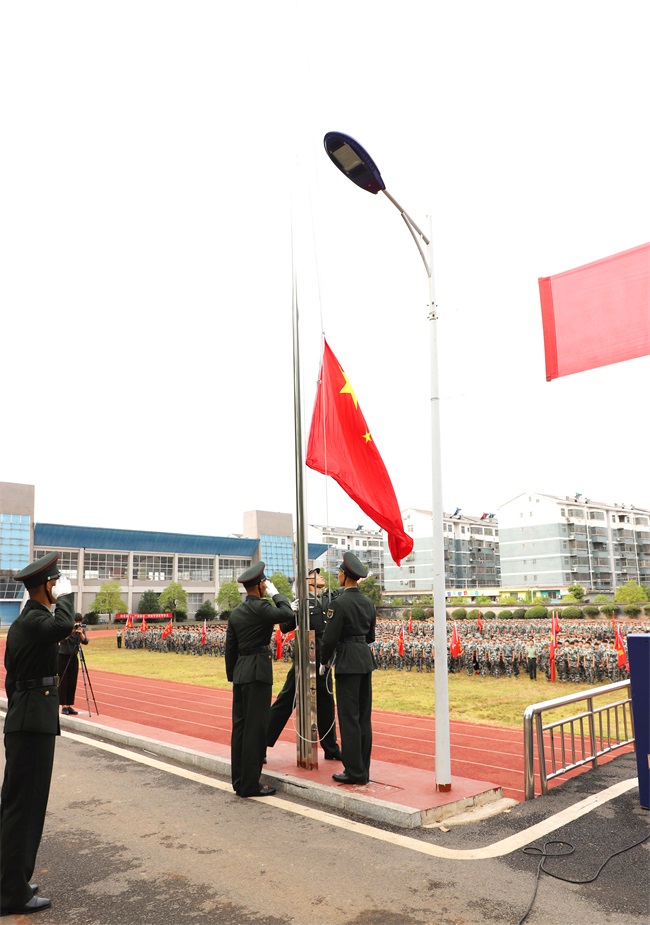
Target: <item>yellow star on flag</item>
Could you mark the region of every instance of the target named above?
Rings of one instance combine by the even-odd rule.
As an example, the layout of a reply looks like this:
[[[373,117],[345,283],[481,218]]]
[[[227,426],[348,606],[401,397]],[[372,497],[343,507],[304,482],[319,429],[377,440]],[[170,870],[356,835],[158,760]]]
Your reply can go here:
[[[352,398],[355,408],[358,408],[358,401],[356,395],[347,375],[343,369],[339,367],[341,372],[345,379],[345,385],[340,389],[340,394],[350,394]]]
[[[366,444],[372,440],[371,436],[369,432],[366,432],[363,436],[364,441],[365,439]]]

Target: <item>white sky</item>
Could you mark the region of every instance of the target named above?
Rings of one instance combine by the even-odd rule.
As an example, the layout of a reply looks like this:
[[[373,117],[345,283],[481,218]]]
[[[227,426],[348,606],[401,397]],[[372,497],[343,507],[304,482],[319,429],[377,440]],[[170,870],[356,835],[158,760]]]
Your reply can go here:
[[[240,532],[245,509],[295,511],[291,292],[292,224],[299,299],[305,441],[316,387],[321,328],[350,378],[403,507],[431,507],[429,331],[425,269],[405,226],[387,199],[361,192],[333,167],[321,146],[324,133],[334,129],[354,135],[376,160],[388,189],[422,227],[433,215],[442,419],[442,478],[445,509],[481,515],[526,489],[650,507],[647,471],[647,391],[650,357],[546,383],[538,279],[650,241],[649,8],[645,0],[551,0],[543,3],[407,1],[398,4],[265,2],[47,2],[0,6],[0,387],[2,418],[0,480],[36,484],[36,521],[224,535]],[[373,526],[332,481],[308,471],[305,484],[308,522]]]

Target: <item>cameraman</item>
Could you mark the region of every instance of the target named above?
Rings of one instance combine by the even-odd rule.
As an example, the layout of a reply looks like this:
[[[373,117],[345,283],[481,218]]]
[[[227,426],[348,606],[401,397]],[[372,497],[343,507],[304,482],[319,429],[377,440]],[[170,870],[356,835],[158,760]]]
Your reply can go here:
[[[76,613],[74,627],[70,635],[59,643],[57,658],[57,671],[59,678],[58,686],[59,700],[62,707],[61,714],[72,715],[79,715],[73,706],[75,697],[79,667],[78,658],[79,646],[88,644],[89,640],[86,634],[86,626],[82,621],[81,613]]]

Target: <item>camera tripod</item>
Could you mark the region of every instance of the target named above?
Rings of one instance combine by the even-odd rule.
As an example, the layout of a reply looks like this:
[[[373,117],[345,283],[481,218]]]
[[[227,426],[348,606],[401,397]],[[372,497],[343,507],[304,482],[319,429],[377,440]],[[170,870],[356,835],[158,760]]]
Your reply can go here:
[[[80,667],[89,716],[91,716],[90,702],[89,697],[89,690],[93,701],[95,709],[97,715],[99,715],[99,711],[92,686],[81,643],[78,641],[75,648],[69,658],[61,678],[63,678],[68,670],[73,659],[76,659],[79,655]]]

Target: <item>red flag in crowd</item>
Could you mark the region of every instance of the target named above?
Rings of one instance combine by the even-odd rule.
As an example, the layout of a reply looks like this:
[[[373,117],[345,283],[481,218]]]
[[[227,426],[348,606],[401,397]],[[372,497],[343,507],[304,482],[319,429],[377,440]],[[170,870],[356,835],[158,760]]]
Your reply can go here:
[[[400,629],[398,640],[398,654],[403,657],[405,653],[404,642],[404,625],[402,622]]]
[[[555,662],[555,657],[557,646],[557,637],[559,630],[559,623],[554,612],[552,616],[551,635],[549,654],[550,678],[551,682],[555,682],[557,678]]]
[[[278,624],[275,635],[276,655],[276,660],[280,660],[282,658],[283,650],[283,637],[282,632]]]
[[[408,625],[408,630],[409,634],[412,634],[413,630],[413,624],[412,615],[410,612],[409,616]]]
[[[539,280],[547,380],[650,354],[650,242],[615,255]]]
[[[618,668],[626,667],[627,663],[627,655],[619,624],[616,624],[615,637],[614,642],[615,648],[618,654]]]
[[[148,626],[144,617],[143,616],[142,622],[140,628],[140,632],[144,632],[148,630]]]
[[[204,618],[204,621],[201,632],[201,644],[205,646],[207,639],[207,631],[206,618]]]
[[[452,634],[451,636],[450,651],[452,657],[457,658],[461,655],[463,650],[461,645],[456,623],[454,623]]]
[[[173,625],[171,617],[170,620],[163,630],[161,636],[163,639],[170,635],[173,631]]]
[[[125,629],[133,629],[133,618],[132,614],[128,614],[127,619],[125,625]]]
[[[414,546],[413,539],[405,533],[399,505],[388,473],[367,425],[348,377],[325,341],[318,387],[310,431],[306,457],[306,466],[333,478],[341,487],[375,523],[387,531],[389,550],[398,567]]]
[[[481,616],[481,614],[479,611],[477,619],[478,629],[481,634],[483,631],[483,624]]]
[[[288,642],[294,639],[295,637],[295,631],[293,630],[289,632],[283,637],[283,642]]]

